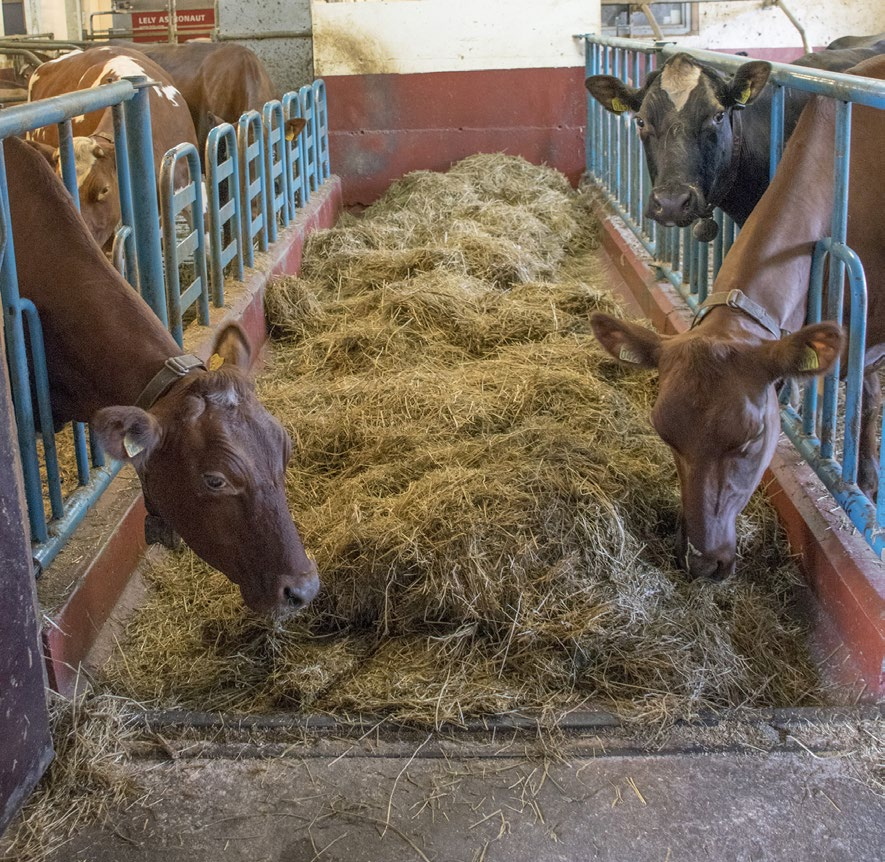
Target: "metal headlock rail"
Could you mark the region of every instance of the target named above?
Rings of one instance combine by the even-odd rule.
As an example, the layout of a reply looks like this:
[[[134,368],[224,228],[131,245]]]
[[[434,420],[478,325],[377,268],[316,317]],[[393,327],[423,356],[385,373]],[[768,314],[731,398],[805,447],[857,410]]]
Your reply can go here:
[[[790,87],[836,100],[834,200],[830,235],[815,245],[810,283],[807,318],[809,323],[821,321],[824,269],[829,258],[826,319],[842,322],[845,274],[848,270],[850,334],[847,367],[843,374],[845,393],[845,417],[839,458],[837,421],[840,375],[839,362],[825,378],[822,403],[818,403],[816,380],[805,384],[801,414],[787,404],[782,404],[781,427],[879,557],[885,549],[885,492],[878,495],[878,507],[857,485],[867,301],[866,282],[861,260],[846,244],[851,115],[852,103],[885,110],[885,81],[773,62],[769,84],[772,88],[769,175],[773,176],[784,148],[784,87]],[[713,216],[719,228],[718,237],[708,244],[697,241],[688,228],[664,227],[645,217],[642,206],[651,186],[640,141],[627,115],[612,115],[588,94],[588,120],[586,140],[586,173],[650,255],[661,278],[670,282],[693,310],[703,301],[739,228],[717,208]],[[586,75],[608,74],[630,80],[639,87],[647,74],[671,56],[683,51],[723,72],[733,72],[749,58],[708,51],[685,50],[672,43],[654,43],[584,34]],[[885,488],[885,453],[879,467],[879,488]]]
[[[312,175],[316,188],[328,175],[328,126],[324,84],[309,86],[310,131],[319,130],[322,138],[305,145],[304,134],[289,142],[284,133],[282,118],[304,115],[304,88],[268,105],[265,114],[269,135],[258,111],[241,117],[239,139],[234,126],[225,123],[211,131],[206,144],[208,239],[203,228],[203,207],[199,155],[192,145],[175,146],[164,158],[159,197],[153,153],[148,92],[152,82],[141,76],[0,111],[0,142],[11,135],[23,135],[45,125],[59,125],[59,160],[64,184],[79,208],[71,119],[106,107],[113,111],[117,171],[122,219],[115,235],[111,259],[181,344],[183,317],[191,304],[198,303],[200,323],[208,323],[207,257],[211,264],[213,305],[224,306],[224,270],[242,280],[244,265],[252,265],[254,241],[265,251],[269,227],[287,226],[307,200],[300,187]],[[72,423],[78,487],[64,498],[40,318],[33,303],[19,294],[4,158],[0,145],[0,295],[3,304],[5,341],[36,574],[49,564],[120,469],[119,461],[106,461],[85,423]],[[182,292],[179,266],[187,258],[192,259],[195,277]],[[176,216],[185,211],[190,229],[182,243],[175,236]],[[184,160],[190,176],[182,188],[174,188],[175,166]],[[273,160],[265,163],[265,139],[274,149]],[[321,111],[322,121],[313,123],[313,111]],[[317,154],[324,154],[326,168],[316,162]],[[271,181],[278,187],[271,201]]]
[[[184,313],[194,304],[198,304],[198,320],[201,325],[209,325],[209,287],[207,273],[206,236],[203,225],[203,198],[199,154],[192,143],[182,143],[166,152],[161,165],[159,188],[170,331],[179,345],[183,347]],[[181,282],[182,265],[189,260],[193,263],[193,278],[182,291]],[[178,166],[182,162],[187,166],[188,182],[176,190],[176,173]],[[182,214],[190,228],[186,237],[178,241],[176,223]]]

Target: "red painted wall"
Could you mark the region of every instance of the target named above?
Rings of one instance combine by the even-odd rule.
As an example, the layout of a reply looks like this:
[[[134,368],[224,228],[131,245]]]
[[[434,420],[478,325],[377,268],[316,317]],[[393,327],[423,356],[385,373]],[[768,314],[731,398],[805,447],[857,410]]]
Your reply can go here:
[[[453,162],[476,152],[504,152],[558,168],[576,185],[584,167],[584,135],[586,112],[583,67],[328,76],[324,78],[328,90],[331,164],[342,180],[345,207],[366,206],[379,197],[395,178],[416,169],[446,170]],[[787,62],[803,54],[801,48],[749,49],[749,57]]]
[[[454,162],[476,152],[504,152],[558,168],[575,184],[583,170],[586,109],[582,67],[432,73],[329,76],[324,79],[328,90],[331,165],[343,180],[344,206],[367,205],[383,193],[393,180],[415,169],[445,170]]]

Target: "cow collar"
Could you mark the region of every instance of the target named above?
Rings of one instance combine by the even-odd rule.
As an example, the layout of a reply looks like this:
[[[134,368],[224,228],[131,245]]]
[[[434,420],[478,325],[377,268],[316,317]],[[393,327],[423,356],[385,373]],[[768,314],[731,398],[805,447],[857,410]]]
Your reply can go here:
[[[748,297],[739,288],[728,291],[723,291],[710,294],[698,308],[692,321],[691,329],[698,325],[712,308],[724,305],[742,312],[764,328],[778,340],[789,331],[781,328],[772,316],[758,303]]]
[[[158,373],[150,380],[136,400],[136,406],[144,410],[149,410],[161,396],[165,394],[175,382],[196,369],[206,370],[206,366],[202,360],[191,354],[169,357]]]
[[[736,181],[739,171],[739,166],[743,139],[742,132],[742,119],[741,114],[744,106],[736,107],[731,110],[730,116],[733,140],[731,157],[728,170],[719,192],[716,196],[717,200],[708,202],[710,206],[710,212],[716,206],[721,206],[722,202],[731,191]]]

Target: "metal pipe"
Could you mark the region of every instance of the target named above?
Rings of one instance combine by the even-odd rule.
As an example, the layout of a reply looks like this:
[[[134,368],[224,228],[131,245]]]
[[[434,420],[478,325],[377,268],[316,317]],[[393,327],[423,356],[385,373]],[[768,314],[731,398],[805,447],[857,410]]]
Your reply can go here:
[[[154,164],[149,102],[148,79],[143,76],[125,77],[125,82],[135,90],[134,96],[125,104],[124,112],[127,135],[131,145],[130,180],[132,199],[139,201],[139,206],[134,208],[132,225],[135,238],[136,260],[139,288],[142,296],[154,311],[164,326],[168,326],[168,319],[161,247],[159,209],[157,199],[157,184]],[[0,111],[0,124],[4,118]]]
[[[0,138],[19,136],[42,126],[60,123],[72,116],[84,115],[93,111],[103,110],[118,102],[131,100],[135,91],[130,78],[98,87],[74,92],[0,110]],[[148,83],[145,77],[143,82]]]
[[[655,17],[653,12],[650,7],[649,3],[643,3],[638,6],[645,16],[652,30],[654,36],[656,40],[662,40],[665,38],[662,30]]]
[[[812,50],[809,44],[804,28],[795,16],[786,5],[784,0],[773,0],[772,5],[776,6],[782,10],[788,19],[799,32],[805,54],[810,53]]]

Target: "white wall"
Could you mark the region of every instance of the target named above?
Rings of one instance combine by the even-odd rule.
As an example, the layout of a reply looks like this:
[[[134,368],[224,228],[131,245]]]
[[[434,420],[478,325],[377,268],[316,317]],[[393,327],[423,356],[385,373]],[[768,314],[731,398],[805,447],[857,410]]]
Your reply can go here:
[[[391,73],[575,66],[583,64],[582,47],[572,38],[574,34],[598,30],[599,6],[590,0],[453,0],[357,0],[351,3],[334,0],[312,0],[314,39],[314,62],[317,75]]]
[[[679,44],[688,47],[715,49],[753,47],[766,48],[802,46],[800,35],[781,9],[774,7],[765,8],[761,0],[750,2],[730,2],[703,4],[699,6],[699,35],[678,37]],[[785,0],[787,6],[803,27],[810,46],[824,46],[836,38],[845,35],[863,35],[885,32],[885,0]]]

